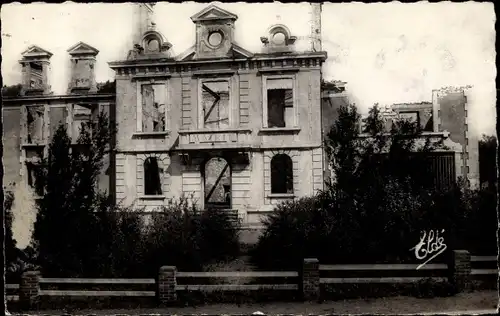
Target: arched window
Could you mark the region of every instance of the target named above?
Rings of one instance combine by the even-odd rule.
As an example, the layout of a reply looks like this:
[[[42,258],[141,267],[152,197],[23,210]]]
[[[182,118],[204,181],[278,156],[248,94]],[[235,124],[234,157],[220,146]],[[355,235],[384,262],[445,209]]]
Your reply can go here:
[[[288,155],[284,154],[279,154],[274,156],[271,160],[271,193],[276,194],[293,194],[293,163],[291,159]]]
[[[144,162],[144,195],[162,195],[161,183],[160,174],[161,176],[161,171],[158,165],[157,157],[148,157]]]

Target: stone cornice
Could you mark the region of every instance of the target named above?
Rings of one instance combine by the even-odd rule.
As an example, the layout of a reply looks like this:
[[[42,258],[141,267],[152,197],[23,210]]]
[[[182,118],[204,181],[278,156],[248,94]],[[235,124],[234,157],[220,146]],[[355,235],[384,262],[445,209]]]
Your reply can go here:
[[[27,96],[11,98],[8,97],[2,98],[2,103],[7,106],[10,105],[27,103],[34,102],[64,101],[93,101],[97,102],[102,101],[113,102],[115,99],[115,94],[87,94],[83,95],[73,94],[68,95],[49,95],[31,96]]]
[[[319,69],[328,56],[323,51],[316,53],[291,54],[283,55],[257,55],[251,58],[233,59],[189,60],[191,61],[173,61],[165,59],[155,59],[136,61],[120,61],[108,63],[110,67],[115,70],[117,76],[142,75],[152,75],[164,73],[170,74],[183,73],[189,73],[193,71],[203,71],[205,67],[212,69],[216,63],[220,68],[224,68],[238,70],[253,70],[260,71],[265,69],[265,71],[295,68],[298,70],[307,69]]]

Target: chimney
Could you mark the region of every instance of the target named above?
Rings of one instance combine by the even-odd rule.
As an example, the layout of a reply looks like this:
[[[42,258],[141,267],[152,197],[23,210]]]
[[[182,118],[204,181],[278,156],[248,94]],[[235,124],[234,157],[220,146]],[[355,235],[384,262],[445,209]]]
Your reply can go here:
[[[135,12],[134,12],[136,20],[136,24],[134,32],[133,44],[141,44],[142,38],[147,31],[154,25],[153,20],[154,7],[155,3],[139,3],[135,5]]]
[[[79,42],[67,50],[71,57],[71,77],[68,89],[68,94],[80,94],[93,93],[97,92],[97,89],[95,77],[95,69],[96,57],[99,52],[97,49],[83,42]]]
[[[321,38],[321,19],[322,3],[311,3],[311,24],[310,22],[311,28],[311,51],[322,51]]]
[[[22,53],[22,59],[19,61],[22,66],[22,88],[21,95],[46,95],[51,94],[51,87],[49,84],[48,74],[50,69],[50,59],[53,54],[37,46],[33,45]]]

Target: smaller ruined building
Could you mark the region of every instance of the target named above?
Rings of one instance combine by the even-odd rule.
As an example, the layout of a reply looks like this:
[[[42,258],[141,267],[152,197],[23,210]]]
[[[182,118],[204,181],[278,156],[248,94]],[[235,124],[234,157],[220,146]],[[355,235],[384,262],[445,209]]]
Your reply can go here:
[[[49,80],[51,68],[51,53],[37,46],[31,46],[22,53],[20,63],[22,67],[22,81],[19,95],[7,97],[3,97],[3,119],[4,165],[5,175],[4,182],[9,190],[30,190],[35,199],[43,194],[43,190],[36,178],[36,171],[41,155],[46,155],[51,138],[61,123],[65,125],[71,139],[76,143],[82,123],[94,119],[101,110],[110,115],[110,110],[114,107],[115,93],[99,93],[94,72],[94,68],[99,51],[88,44],[80,42],[68,49],[68,58],[71,64],[71,70],[67,93],[63,95],[56,95],[52,92]],[[113,157],[106,156],[105,169],[99,180],[101,189],[111,192],[113,187],[112,183],[115,179],[108,177],[112,172],[113,165],[109,163]]]
[[[437,140],[442,140],[446,148],[432,153],[434,161],[433,166],[436,176],[437,185],[444,186],[460,178],[467,180],[470,186],[477,188],[479,184],[479,164],[478,137],[469,132],[470,120],[468,114],[471,87],[454,88],[448,87],[432,91],[432,102],[403,103],[386,106],[381,108],[387,131],[391,129],[394,120],[403,119],[418,122],[423,132],[422,136]],[[323,135],[326,135],[338,116],[337,110],[341,106],[349,105],[349,99],[345,90],[346,82],[335,82],[329,84],[322,93]],[[329,174],[327,165],[325,165],[325,175]]]

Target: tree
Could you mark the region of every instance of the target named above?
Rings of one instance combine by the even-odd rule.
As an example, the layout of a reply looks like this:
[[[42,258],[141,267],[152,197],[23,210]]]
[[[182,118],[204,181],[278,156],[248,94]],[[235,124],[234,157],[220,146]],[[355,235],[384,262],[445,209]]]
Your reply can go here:
[[[60,125],[51,141],[48,151],[48,157],[41,157],[41,166],[38,177],[43,182],[44,194],[38,206],[37,220],[35,224],[33,237],[38,247],[39,253],[38,260],[44,271],[45,275],[73,277],[97,273],[91,269],[98,269],[100,265],[96,264],[100,235],[99,222],[96,214],[104,198],[98,191],[97,178],[102,168],[104,155],[114,147],[111,141],[113,135],[116,131],[116,127],[110,124],[107,115],[103,112],[98,115],[97,119],[82,125],[77,142],[73,144],[67,133],[64,125]]]
[[[5,84],[2,88],[2,97],[20,97],[21,95],[22,85],[20,84],[16,84],[18,85],[5,86]]]
[[[443,145],[440,141],[433,141],[428,138],[422,141],[422,131],[418,123],[402,120],[394,121],[390,130],[386,129],[384,120],[377,105],[371,108],[368,116],[364,121],[364,129],[361,128],[360,117],[355,106],[346,106],[339,109],[339,118],[326,137],[325,145],[330,164],[335,175],[335,179],[329,186],[333,199],[332,215],[342,229],[333,230],[333,240],[343,240],[359,253],[372,254],[373,258],[382,258],[392,253],[396,255],[404,252],[408,238],[403,237],[413,235],[417,232],[420,220],[415,216],[428,201],[432,176],[426,164],[425,154]],[[344,231],[359,232],[350,238],[344,235]],[[392,244],[392,249],[388,249],[387,244]]]
[[[496,187],[497,177],[496,155],[497,153],[497,139],[495,136],[491,136],[483,135],[483,138],[479,142],[479,158],[480,180],[481,184],[484,184],[491,188]]]
[[[98,93],[107,94],[107,93],[114,94],[116,90],[116,81],[112,81],[112,82],[108,80],[109,81],[107,81],[103,83],[97,83],[97,87]]]
[[[13,219],[12,208],[14,200],[14,194],[10,191],[6,191],[4,199],[5,223],[5,250],[6,266],[8,267],[14,262],[15,262],[18,256],[18,250],[16,246],[16,242],[13,237],[13,233],[12,229]]]
[[[373,263],[377,261],[401,261],[416,260],[408,250],[419,240],[420,229],[437,228],[425,226],[431,223],[440,228],[448,228],[451,222],[449,217],[439,215],[438,206],[432,207],[432,189],[428,180],[432,176],[422,156],[441,146],[440,141],[424,140],[420,127],[415,123],[404,121],[395,121],[390,130],[386,130],[386,125],[377,105],[371,109],[362,130],[360,114],[354,105],[340,107],[338,118],[326,136],[325,149],[334,175],[326,190],[315,196],[281,204],[263,222],[265,229],[252,255],[254,262],[263,268],[270,269],[282,268],[297,269],[304,257],[315,257],[326,263]],[[269,260],[270,256],[277,259]]]

